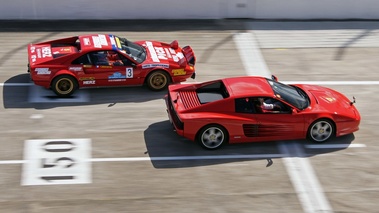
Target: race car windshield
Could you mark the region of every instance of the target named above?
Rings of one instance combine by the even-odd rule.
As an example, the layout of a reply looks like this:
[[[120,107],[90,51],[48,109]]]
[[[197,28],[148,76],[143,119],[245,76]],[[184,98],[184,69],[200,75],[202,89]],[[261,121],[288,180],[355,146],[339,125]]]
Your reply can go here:
[[[116,37],[120,44],[119,49],[123,52],[128,55],[132,58],[139,63],[142,63],[146,58],[146,50],[141,46],[124,38]]]
[[[309,100],[310,100],[308,96],[304,91],[297,87],[283,84],[276,81],[270,80],[268,78],[268,82],[272,88],[276,96],[279,97],[286,102],[292,105],[301,110],[306,109],[309,105]]]

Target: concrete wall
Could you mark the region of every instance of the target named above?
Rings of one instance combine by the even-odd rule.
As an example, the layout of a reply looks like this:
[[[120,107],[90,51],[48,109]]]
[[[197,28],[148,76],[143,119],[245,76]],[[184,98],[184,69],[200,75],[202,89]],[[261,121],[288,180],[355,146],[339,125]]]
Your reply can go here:
[[[0,19],[95,19],[211,19],[234,18],[275,19],[379,19],[379,0],[132,0],[36,0],[0,0],[1,5],[0,10]]]

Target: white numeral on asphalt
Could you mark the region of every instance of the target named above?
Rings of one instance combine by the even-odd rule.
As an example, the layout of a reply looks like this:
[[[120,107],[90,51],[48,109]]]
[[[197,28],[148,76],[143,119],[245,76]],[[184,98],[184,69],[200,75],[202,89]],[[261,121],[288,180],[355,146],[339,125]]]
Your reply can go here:
[[[25,162],[23,166],[22,185],[42,185],[65,184],[80,184],[91,183],[91,165],[90,161],[91,155],[91,139],[40,139],[36,140],[25,140],[24,157]]]

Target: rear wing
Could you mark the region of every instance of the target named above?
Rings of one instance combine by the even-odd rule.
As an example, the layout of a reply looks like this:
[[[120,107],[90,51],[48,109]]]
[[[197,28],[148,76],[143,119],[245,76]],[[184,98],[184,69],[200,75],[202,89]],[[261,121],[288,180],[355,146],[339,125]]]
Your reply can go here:
[[[187,61],[187,62],[190,66],[194,66],[196,62],[196,58],[194,52],[190,46],[186,46],[182,48],[182,51]]]

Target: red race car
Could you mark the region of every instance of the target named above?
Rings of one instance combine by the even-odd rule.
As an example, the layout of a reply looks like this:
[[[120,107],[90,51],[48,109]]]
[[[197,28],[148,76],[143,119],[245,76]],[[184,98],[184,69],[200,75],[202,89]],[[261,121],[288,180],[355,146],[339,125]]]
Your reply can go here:
[[[133,42],[115,35],[93,34],[87,35],[77,36],[28,45],[28,57],[29,63],[28,70],[34,83],[45,88],[51,88],[59,97],[67,97],[73,94],[76,89],[86,87],[134,86],[146,84],[150,89],[158,91],[166,88],[171,83],[175,83],[184,81],[188,78],[195,78],[195,69],[194,67],[196,59],[191,46],[179,47],[178,43],[175,39],[171,44],[155,41],[139,41]]]
[[[198,142],[204,149],[216,149],[227,143],[257,142],[281,140],[308,139],[318,143],[325,142],[333,137],[349,134],[359,129],[360,115],[354,104],[356,100],[351,101],[342,94],[326,87],[302,84],[288,85],[278,82],[276,78],[270,79],[262,77],[244,76],[212,81],[203,83],[169,85],[168,93],[165,97],[169,118],[177,134]]]

